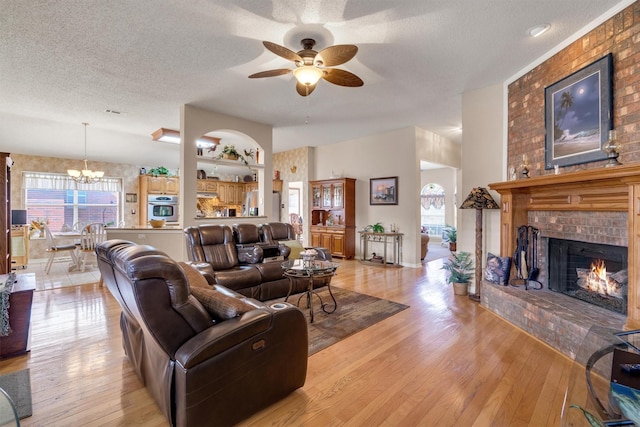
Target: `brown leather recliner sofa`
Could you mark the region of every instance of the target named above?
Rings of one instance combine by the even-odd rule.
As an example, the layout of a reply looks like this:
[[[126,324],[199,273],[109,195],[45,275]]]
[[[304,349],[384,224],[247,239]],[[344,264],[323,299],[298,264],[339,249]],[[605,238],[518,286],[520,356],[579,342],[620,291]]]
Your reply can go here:
[[[262,262],[263,248],[255,239],[254,230],[248,234],[254,237],[249,238],[243,233],[251,227],[240,228],[235,225],[236,233],[228,225],[210,224],[186,227],[185,231],[188,259],[201,271],[211,285],[220,285],[246,296],[263,301],[286,296],[289,292],[290,282],[284,275],[281,262]],[[305,290],[303,281],[298,281],[293,284],[292,295]],[[260,241],[272,247],[277,247],[278,243]],[[324,255],[317,257],[322,260]]]
[[[281,262],[263,262],[263,251],[258,244],[251,247],[238,248],[232,228],[226,225],[211,224],[186,227],[185,231],[188,258],[201,271],[211,285],[220,285],[239,293],[245,296],[263,301],[286,296],[289,289],[289,281],[283,274]],[[238,253],[239,248],[243,253],[241,258]]]
[[[122,308],[121,324],[124,350],[141,380],[172,426],[232,425],[280,399],[303,385],[306,378],[308,343],[306,320],[299,309],[287,304],[278,310],[218,286],[211,290],[206,283],[201,287],[189,286],[188,266],[182,267],[163,253],[151,247],[121,240],[109,240],[96,247],[99,268],[105,283]],[[216,321],[205,306],[192,294],[197,290],[217,295],[212,300],[228,298],[246,308],[238,316]],[[194,269],[191,276],[193,281],[202,279]]]

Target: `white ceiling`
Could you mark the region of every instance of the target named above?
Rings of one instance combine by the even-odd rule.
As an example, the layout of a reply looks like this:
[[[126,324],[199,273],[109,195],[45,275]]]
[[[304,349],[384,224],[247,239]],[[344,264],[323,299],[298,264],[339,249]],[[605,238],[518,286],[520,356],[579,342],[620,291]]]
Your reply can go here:
[[[293,0],[188,0],[83,0],[31,1],[0,0],[0,151],[83,159],[83,122],[88,122],[88,159],[176,168],[179,162],[178,146],[150,141],[150,133],[160,127],[180,129],[180,105],[187,104],[274,125],[274,151],[333,143],[413,125],[461,142],[461,93],[504,82],[600,17],[621,9],[631,1],[605,0]],[[361,88],[345,88],[321,81],[313,94],[306,98],[297,95],[292,75],[248,80],[248,74],[271,69],[291,67],[291,63],[266,50],[260,41],[267,40],[298,51],[302,37],[316,38],[316,51],[333,44],[355,44],[360,48],[355,58],[340,67],[358,75],[366,82]],[[540,23],[551,23],[551,31],[537,39],[527,37],[525,30]],[[124,112],[119,115],[105,113],[106,108]]]

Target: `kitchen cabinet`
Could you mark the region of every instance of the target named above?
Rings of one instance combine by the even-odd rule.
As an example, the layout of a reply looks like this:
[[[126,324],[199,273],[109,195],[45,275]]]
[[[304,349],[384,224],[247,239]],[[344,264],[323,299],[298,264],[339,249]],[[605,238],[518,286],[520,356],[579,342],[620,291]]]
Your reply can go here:
[[[139,225],[146,225],[148,222],[148,196],[162,194],[171,195],[175,195],[179,194],[179,177],[140,175],[139,178],[139,191],[140,195],[139,199]]]
[[[199,192],[214,193],[218,191],[218,185],[219,181],[217,180],[212,180],[201,179],[197,180],[197,192]]]
[[[338,179],[310,181],[311,195],[311,208],[310,221],[311,245],[324,247],[328,248],[333,256],[351,259],[355,256],[355,178],[342,178]]]
[[[140,192],[145,195],[145,201],[146,199],[146,195],[153,194],[160,194],[177,195],[179,192],[179,178],[177,177],[154,176],[142,175],[140,178]]]

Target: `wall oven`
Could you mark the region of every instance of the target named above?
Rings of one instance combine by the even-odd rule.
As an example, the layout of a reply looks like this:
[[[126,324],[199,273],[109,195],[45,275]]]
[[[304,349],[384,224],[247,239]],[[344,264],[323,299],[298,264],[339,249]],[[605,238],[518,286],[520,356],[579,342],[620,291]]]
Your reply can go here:
[[[159,220],[163,219],[167,222],[178,222],[179,218],[178,214],[179,210],[179,196],[159,195],[148,195],[148,220],[154,219]]]

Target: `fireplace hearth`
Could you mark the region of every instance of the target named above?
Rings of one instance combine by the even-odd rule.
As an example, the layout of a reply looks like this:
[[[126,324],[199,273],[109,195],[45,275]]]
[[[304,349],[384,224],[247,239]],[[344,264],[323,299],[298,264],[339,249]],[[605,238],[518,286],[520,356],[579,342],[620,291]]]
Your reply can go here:
[[[619,246],[563,239],[549,238],[548,243],[549,274],[548,281],[549,289],[622,314],[627,314],[628,287],[627,248]]]

